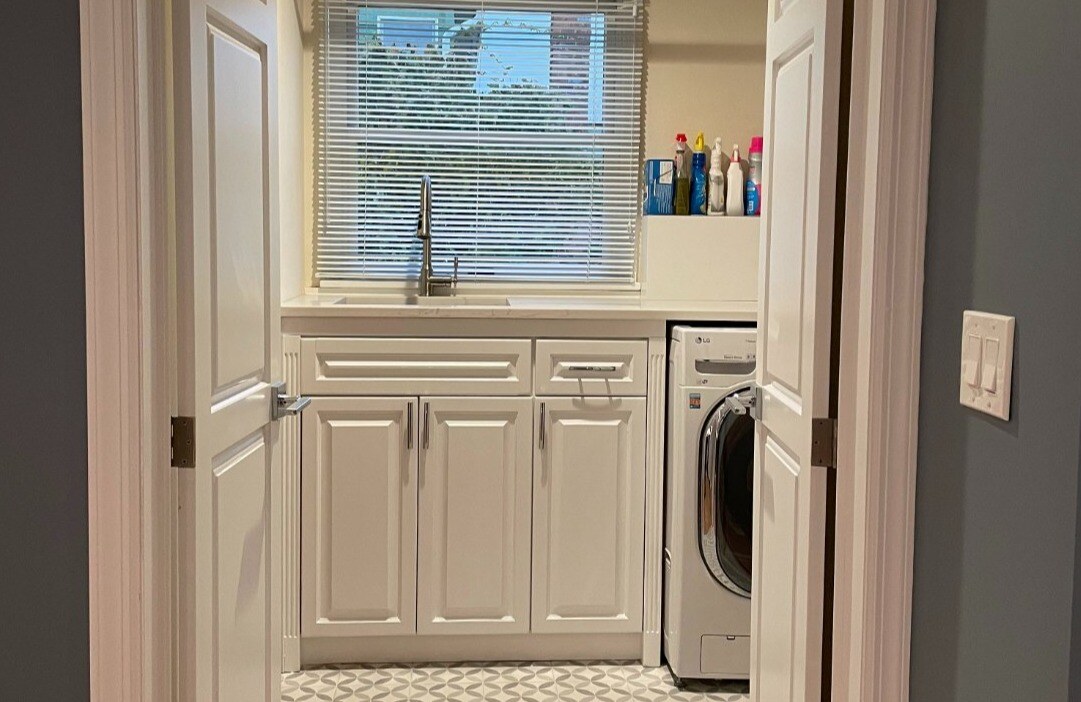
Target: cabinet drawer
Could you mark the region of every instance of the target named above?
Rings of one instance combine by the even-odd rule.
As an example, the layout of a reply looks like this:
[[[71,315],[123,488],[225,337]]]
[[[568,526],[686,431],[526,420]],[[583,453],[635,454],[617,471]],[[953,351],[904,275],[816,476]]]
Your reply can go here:
[[[527,339],[452,339],[304,338],[301,344],[301,393],[316,395],[411,395],[432,394],[455,395],[529,395],[531,391],[530,371],[532,364],[531,341]]]
[[[646,366],[647,342],[643,340],[622,340],[606,341],[584,340],[538,340],[535,373],[536,395],[573,396],[644,396],[646,392]]]

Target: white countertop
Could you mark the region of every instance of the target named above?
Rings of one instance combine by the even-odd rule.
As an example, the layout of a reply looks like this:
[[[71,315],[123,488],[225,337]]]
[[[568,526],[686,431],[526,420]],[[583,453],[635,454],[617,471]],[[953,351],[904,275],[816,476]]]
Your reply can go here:
[[[557,296],[537,297],[519,296],[501,297],[474,295],[420,299],[404,297],[400,295],[344,294],[324,294],[299,296],[282,304],[282,318],[381,318],[501,319],[622,320],[663,320],[752,322],[756,321],[757,303],[752,301],[735,301],[720,303],[707,303],[643,300],[637,297],[569,297]]]

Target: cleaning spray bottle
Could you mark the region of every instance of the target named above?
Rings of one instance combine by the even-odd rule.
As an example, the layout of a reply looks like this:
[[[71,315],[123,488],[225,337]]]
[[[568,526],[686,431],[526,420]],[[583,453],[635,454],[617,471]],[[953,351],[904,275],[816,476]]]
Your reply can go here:
[[[687,139],[684,133],[677,134],[674,152],[674,178],[675,182],[674,193],[674,215],[685,215],[690,214],[690,161],[687,144]]]
[[[744,197],[745,193],[744,178],[738,144],[734,145],[727,178],[728,182],[726,204],[726,215],[731,216],[744,216]]]
[[[748,156],[749,166],[749,174],[745,186],[745,216],[759,216],[761,208],[761,176],[763,145],[763,136],[756,136],[752,138]]]
[[[694,215],[706,215],[708,208],[707,196],[708,190],[708,178],[704,134],[700,131],[697,135],[692,156],[690,186],[691,190],[690,213]]]
[[[714,142],[710,160],[708,202],[708,214],[712,216],[725,215],[725,200],[723,158],[722,143],[719,137]]]

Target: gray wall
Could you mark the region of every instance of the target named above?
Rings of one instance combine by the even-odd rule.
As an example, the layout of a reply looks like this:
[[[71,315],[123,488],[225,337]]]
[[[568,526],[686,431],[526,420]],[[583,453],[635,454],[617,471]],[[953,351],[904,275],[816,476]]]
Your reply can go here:
[[[5,3],[0,18],[0,329],[0,549],[0,700],[51,700],[71,702],[88,699],[87,519],[84,297],[78,1],[19,0]]]
[[[1081,293],[1081,136],[1081,4],[1073,0],[939,0],[921,406],[912,665],[912,701],[1081,699]],[[0,27],[0,319],[0,564],[0,699],[88,699],[84,313],[77,3],[73,0],[21,0],[7,3]],[[963,410],[957,403],[960,317],[967,306],[1018,316],[1013,418],[1006,424]]]
[[[1081,453],[1081,169],[1081,4],[1074,0],[939,0],[937,33],[920,411],[911,687],[913,701],[986,700],[1081,700],[1081,488],[1078,478]],[[958,401],[961,316],[967,307],[1017,316],[1012,418],[1005,423],[960,407]]]

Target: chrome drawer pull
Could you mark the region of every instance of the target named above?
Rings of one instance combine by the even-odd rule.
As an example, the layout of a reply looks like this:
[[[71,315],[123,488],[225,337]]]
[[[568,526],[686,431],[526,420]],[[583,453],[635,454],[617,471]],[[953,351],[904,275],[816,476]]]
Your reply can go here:
[[[617,371],[619,367],[615,365],[571,365],[567,367],[568,371],[577,372],[591,372],[612,373]]]
[[[539,449],[544,450],[546,441],[546,421],[545,417],[546,411],[546,402],[540,402],[540,415],[539,438]]]
[[[429,403],[425,401],[423,409],[423,424],[422,428],[423,436],[423,447],[426,451],[429,447]]]

